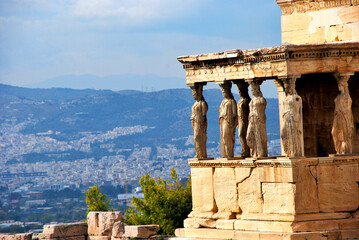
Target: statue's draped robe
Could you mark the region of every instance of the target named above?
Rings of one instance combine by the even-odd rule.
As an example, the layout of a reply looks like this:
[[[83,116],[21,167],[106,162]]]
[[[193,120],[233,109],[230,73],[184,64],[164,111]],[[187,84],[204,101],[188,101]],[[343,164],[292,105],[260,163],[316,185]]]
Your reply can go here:
[[[266,157],[268,154],[267,145],[266,122],[265,110],[266,106],[266,101],[264,97],[253,97],[250,103],[250,107],[249,122],[247,133],[247,143],[250,149],[251,156],[256,157]]]
[[[283,147],[285,153],[287,157],[303,156],[303,151],[302,140],[303,136],[302,129],[302,101],[301,97],[296,94],[290,94],[286,96],[284,104],[284,112],[282,117],[283,121],[283,125],[281,131],[281,135]]]
[[[196,153],[196,158],[207,158],[206,144],[207,138],[207,121],[206,114],[208,110],[208,106],[205,100],[199,100],[201,101],[196,101],[192,107],[191,123],[192,125],[194,140],[195,149]]]
[[[239,138],[241,145],[241,156],[245,157],[250,156],[250,150],[247,143],[246,138],[248,125],[249,109],[250,98],[241,98],[238,103],[237,107],[238,119],[238,132]]]
[[[235,129],[237,125],[237,105],[235,100],[233,99],[229,99],[225,98],[222,102],[219,108],[219,120],[220,132],[221,152],[221,156],[227,158],[235,157],[234,156],[235,133]]]
[[[335,99],[335,108],[333,124],[332,131],[331,131],[333,138],[335,149],[338,155],[339,154],[352,153],[352,138],[354,131],[354,120],[351,108],[352,104],[352,101],[348,93],[344,92],[338,95]]]

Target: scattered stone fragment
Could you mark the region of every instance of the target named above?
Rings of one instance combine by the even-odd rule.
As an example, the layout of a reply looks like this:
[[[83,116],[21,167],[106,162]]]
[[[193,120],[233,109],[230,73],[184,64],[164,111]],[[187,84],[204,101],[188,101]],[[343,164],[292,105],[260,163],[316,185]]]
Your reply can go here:
[[[148,238],[157,234],[160,228],[159,229],[159,225],[140,225],[138,226],[134,225],[132,226],[125,226],[125,233],[123,236],[123,237],[132,238]]]

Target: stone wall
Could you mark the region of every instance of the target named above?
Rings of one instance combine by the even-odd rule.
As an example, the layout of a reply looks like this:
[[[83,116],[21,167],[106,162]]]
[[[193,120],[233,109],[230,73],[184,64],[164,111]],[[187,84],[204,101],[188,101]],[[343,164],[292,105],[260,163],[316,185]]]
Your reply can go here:
[[[324,229],[334,231],[338,234],[349,231],[348,235],[355,230],[355,234],[359,234],[359,191],[358,187],[359,177],[358,165],[359,156],[347,157],[301,158],[294,159],[284,158],[277,158],[257,160],[229,160],[225,159],[209,160],[190,160],[192,179],[193,210],[184,223],[186,229],[177,231],[178,236],[185,237],[187,231],[195,235],[203,230],[192,232],[196,229],[206,228],[237,231],[257,231],[282,233],[309,232],[319,232]]]
[[[320,0],[316,1],[302,0],[277,0],[278,5],[281,7],[283,14],[281,18],[282,38],[282,43],[299,44],[313,44],[347,41],[359,41],[359,4],[357,0]]]

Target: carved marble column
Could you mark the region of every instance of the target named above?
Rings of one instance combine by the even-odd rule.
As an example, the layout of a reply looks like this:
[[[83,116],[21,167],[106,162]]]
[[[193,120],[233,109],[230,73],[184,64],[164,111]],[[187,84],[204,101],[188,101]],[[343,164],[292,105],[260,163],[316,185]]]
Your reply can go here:
[[[291,77],[282,79],[285,93],[285,97],[282,99],[283,103],[283,109],[281,117],[282,121],[281,129],[281,140],[283,148],[283,153],[288,157],[302,157],[304,154],[303,126],[302,105],[302,101],[301,97],[297,93],[295,87],[296,78],[300,77],[298,76],[296,77]]]
[[[206,115],[208,110],[208,105],[203,96],[202,92],[203,88],[203,84],[197,83],[192,86],[190,86],[192,90],[193,98],[197,101],[193,104],[192,109],[191,121],[193,132],[195,149],[196,153],[195,158],[207,158],[206,144],[207,138],[207,119]]]
[[[234,156],[235,133],[235,129],[237,125],[237,105],[231,92],[231,88],[232,84],[228,81],[220,85],[224,99],[221,104],[219,108],[219,117],[220,135],[221,153],[221,157],[226,158],[233,158]]]
[[[251,100],[251,99],[248,93],[248,83],[244,82],[235,82],[238,88],[239,94],[241,98],[238,102],[237,106],[238,120],[238,132],[239,138],[241,145],[241,155],[242,157],[246,157],[250,156],[250,151],[246,138],[248,126],[249,114],[249,104]]]
[[[249,83],[253,97],[250,102],[249,107],[250,107],[249,122],[247,133],[246,137],[247,143],[250,149],[250,153],[252,157],[264,157],[268,156],[267,143],[266,120],[265,109],[267,103],[260,90],[260,86],[261,82],[257,81],[249,81]]]
[[[349,93],[348,86],[349,77],[355,73],[348,73],[339,73],[333,74],[337,80],[339,93],[335,100],[334,99],[335,105],[333,124],[331,132],[333,138],[335,149],[337,154],[348,154],[352,153],[352,142],[353,136],[355,132],[354,124],[354,120],[352,110],[352,100]]]
[[[278,101],[279,113],[279,117],[280,129],[283,125],[283,120],[282,118],[284,110],[284,105],[286,94],[285,94],[283,81],[279,79],[273,79],[273,81],[275,84],[277,88],[278,94]],[[284,144],[283,143],[281,138],[281,155],[285,155],[285,153],[283,147]]]

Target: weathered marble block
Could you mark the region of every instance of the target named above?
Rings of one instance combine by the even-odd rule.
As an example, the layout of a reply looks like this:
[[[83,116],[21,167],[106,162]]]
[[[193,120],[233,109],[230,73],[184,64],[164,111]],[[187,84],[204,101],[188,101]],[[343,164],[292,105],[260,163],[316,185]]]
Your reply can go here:
[[[122,222],[115,222],[112,229],[112,237],[118,238],[123,236],[125,232],[125,228],[126,224]]]
[[[69,239],[81,239],[85,240],[87,236],[88,227],[87,223],[80,222],[78,223],[70,223],[51,225],[44,225],[43,230],[43,232],[39,234],[39,239]]]
[[[157,234],[159,230],[159,225],[141,225],[139,226],[125,226],[125,233],[123,236],[123,237],[128,238],[148,238],[152,236]]]
[[[250,175],[241,182],[240,181],[237,185],[238,193],[238,203],[240,208],[242,212],[257,213],[258,213],[262,212],[263,208],[263,199],[259,172],[257,168],[251,168],[250,171]],[[240,172],[241,168],[236,169],[236,173]]]
[[[296,187],[295,194],[295,213],[319,213],[318,192],[316,176],[316,166],[299,166],[301,167],[296,167],[295,172],[296,177],[295,186]]]
[[[192,168],[191,171],[192,191],[193,207],[193,211],[202,212],[207,212],[216,211],[217,207],[214,200],[213,181],[213,168]]]
[[[291,183],[262,183],[263,205],[263,213],[274,213],[291,214],[295,214],[295,190],[296,192],[295,184]]]
[[[0,232],[0,240],[31,240],[33,234],[31,233],[13,234],[1,234]]]
[[[121,221],[122,217],[122,213],[118,211],[113,211],[115,212],[89,212],[87,216],[88,228],[88,235],[93,236],[111,236],[112,234],[112,229],[115,222]]]
[[[213,175],[214,187],[214,195],[216,204],[219,212],[239,212],[240,210],[237,201],[238,201],[238,197],[236,185],[235,168],[216,168]]]

